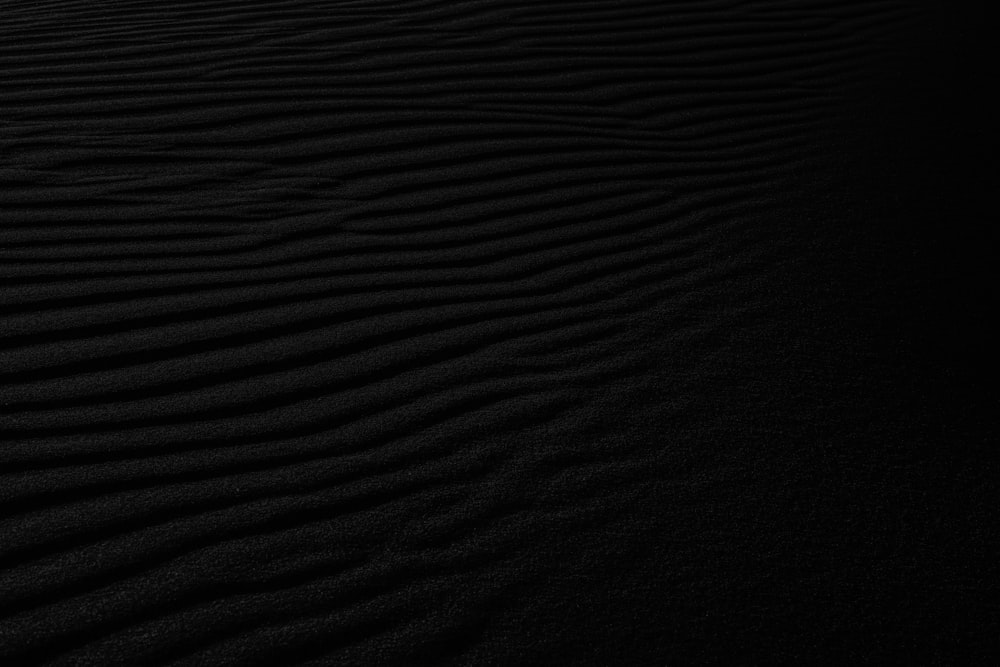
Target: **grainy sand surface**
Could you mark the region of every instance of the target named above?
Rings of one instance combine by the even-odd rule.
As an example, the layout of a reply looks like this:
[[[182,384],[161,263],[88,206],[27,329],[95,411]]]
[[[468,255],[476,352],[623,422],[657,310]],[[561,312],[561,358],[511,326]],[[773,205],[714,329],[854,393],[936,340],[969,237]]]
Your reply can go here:
[[[995,142],[986,18],[946,3],[889,1],[433,0],[0,1],[0,665],[410,665],[961,664],[997,649],[997,574],[995,379],[986,372],[994,304]]]

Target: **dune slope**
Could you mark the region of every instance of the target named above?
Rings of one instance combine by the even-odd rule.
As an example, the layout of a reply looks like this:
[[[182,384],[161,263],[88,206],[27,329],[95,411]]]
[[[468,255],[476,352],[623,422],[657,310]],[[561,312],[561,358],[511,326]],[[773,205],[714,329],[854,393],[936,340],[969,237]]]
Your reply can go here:
[[[2,0],[0,25],[0,664],[155,664],[662,664],[721,661],[946,659],[989,651],[996,642],[995,531],[986,492],[996,481],[989,412],[998,403],[980,364],[992,286],[985,259],[987,113],[979,102],[977,18],[933,3],[820,1],[212,0],[201,2]]]

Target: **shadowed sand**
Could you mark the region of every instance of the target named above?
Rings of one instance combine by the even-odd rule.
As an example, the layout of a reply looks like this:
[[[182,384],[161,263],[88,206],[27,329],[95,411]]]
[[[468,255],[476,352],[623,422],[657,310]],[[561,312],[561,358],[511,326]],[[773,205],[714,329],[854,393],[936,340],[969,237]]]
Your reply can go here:
[[[996,400],[975,356],[986,349],[985,306],[993,297],[984,244],[986,143],[975,95],[975,20],[930,3],[507,0],[107,2],[3,0],[0,19],[0,664],[23,664],[658,664],[724,661],[951,659],[995,644],[993,537],[983,493],[996,479],[985,430]]]

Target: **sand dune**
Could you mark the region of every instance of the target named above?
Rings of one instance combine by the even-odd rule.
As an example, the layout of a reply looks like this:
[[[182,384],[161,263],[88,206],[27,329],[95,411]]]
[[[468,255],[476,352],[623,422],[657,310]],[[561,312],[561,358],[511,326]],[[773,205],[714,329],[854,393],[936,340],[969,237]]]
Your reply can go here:
[[[0,2],[0,663],[9,664],[646,664],[957,656],[990,648],[991,548],[982,494],[996,474],[982,443],[992,399],[964,352],[945,356],[959,335],[929,329],[947,310],[959,331],[986,305],[969,295],[959,316],[946,303],[973,251],[934,232],[948,215],[974,234],[981,212],[973,149],[939,129],[960,116],[948,102],[976,42],[948,9],[905,2],[490,0],[187,2]]]

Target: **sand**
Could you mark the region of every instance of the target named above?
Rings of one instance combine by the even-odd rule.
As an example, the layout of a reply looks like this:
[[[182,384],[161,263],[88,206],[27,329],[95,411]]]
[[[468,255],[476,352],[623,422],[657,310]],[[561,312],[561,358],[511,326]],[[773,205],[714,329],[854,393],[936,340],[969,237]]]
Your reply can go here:
[[[993,338],[986,322],[996,300],[991,238],[993,135],[985,17],[943,3],[814,1],[206,0],[201,2],[2,0],[0,13],[0,665],[576,665],[960,663],[998,649],[995,417],[998,396],[986,362]]]

